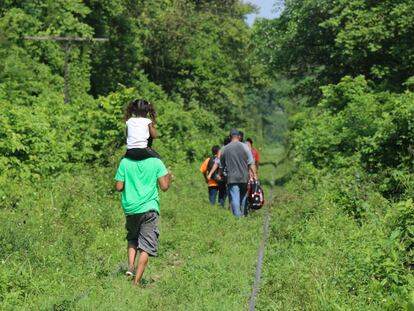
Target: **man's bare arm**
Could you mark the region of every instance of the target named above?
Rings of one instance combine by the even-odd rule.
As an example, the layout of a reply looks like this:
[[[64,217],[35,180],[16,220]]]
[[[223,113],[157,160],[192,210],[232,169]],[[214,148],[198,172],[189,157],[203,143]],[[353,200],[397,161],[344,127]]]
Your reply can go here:
[[[124,187],[124,182],[121,181],[117,181],[116,184],[116,190],[120,192],[123,191]]]
[[[218,164],[216,163],[214,163],[212,167],[210,172],[209,173],[207,177],[207,181],[210,181],[214,172],[218,169]]]
[[[256,168],[255,164],[253,164],[249,166],[249,172],[250,178],[255,179],[257,179]]]
[[[159,186],[162,191],[167,191],[169,188],[172,177],[173,179],[173,175],[171,171],[172,170],[169,170],[167,175],[163,176],[158,179]]]

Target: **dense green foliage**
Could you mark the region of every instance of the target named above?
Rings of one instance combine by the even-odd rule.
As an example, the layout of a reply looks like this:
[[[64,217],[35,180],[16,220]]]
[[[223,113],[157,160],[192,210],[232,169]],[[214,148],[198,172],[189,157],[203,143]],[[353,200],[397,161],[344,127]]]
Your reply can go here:
[[[365,1],[361,0],[286,0],[281,16],[273,20],[259,20],[249,29],[243,17],[255,8],[239,0],[161,0],[141,1],[119,0],[24,1],[5,0],[0,3],[0,218],[0,302],[3,309],[113,309],[113,304],[135,305],[136,293],[119,274],[119,263],[123,261],[122,213],[114,208],[118,201],[111,187],[114,170],[124,151],[124,123],[122,110],[132,98],[145,98],[154,103],[157,111],[156,126],[161,136],[153,145],[167,164],[178,170],[177,186],[162,199],[166,201],[162,254],[148,272],[148,289],[138,293],[146,309],[239,309],[246,306],[255,254],[251,251],[257,243],[259,218],[254,217],[242,223],[233,222],[224,211],[204,209],[198,202],[205,191],[192,174],[197,169],[189,162],[200,161],[208,152],[212,144],[219,144],[230,127],[237,126],[258,142],[287,144],[287,157],[273,178],[265,167],[260,170],[264,184],[279,184],[274,205],[270,237],[258,307],[264,310],[400,310],[413,303],[414,227],[414,60],[414,3],[410,0]],[[29,41],[26,36],[69,36],[109,38],[108,42],[71,42],[69,60],[69,104],[63,102],[65,45],[54,41]],[[269,161],[282,151],[267,149]],[[235,247],[244,259],[232,261]],[[202,291],[210,292],[213,299],[200,295]],[[223,224],[227,225],[235,231],[224,231]],[[104,298],[110,297],[105,306],[101,305]]]
[[[288,81],[291,95],[290,112],[290,135],[297,172],[277,202],[271,243],[273,247],[268,259],[266,282],[264,287],[261,306],[265,309],[269,303],[276,309],[303,310],[339,309],[356,310],[400,310],[404,308],[414,287],[412,272],[414,244],[413,224],[414,96],[412,92],[412,83],[414,71],[413,18],[413,2],[408,0],[394,1],[335,1],[287,0],[281,17],[271,21],[263,20],[255,24],[253,38],[257,46],[255,57],[276,81]],[[304,282],[298,283],[296,277],[289,277],[289,271],[300,274]]]
[[[84,0],[58,1],[21,1],[7,0],[0,3],[0,218],[0,309],[10,310],[45,309],[49,310],[90,309],[109,309],[135,307],[138,299],[143,309],[198,309],[202,308],[236,310],[246,307],[256,252],[251,251],[258,242],[261,218],[254,216],[248,224],[233,221],[226,210],[206,209],[206,188],[195,164],[209,154],[212,144],[220,144],[232,125],[243,129],[257,141],[262,141],[261,125],[263,121],[260,89],[272,90],[270,81],[262,73],[264,69],[253,61],[249,28],[243,17],[254,8],[237,0],[213,1],[170,0],[156,1],[106,1]],[[162,245],[160,259],[154,260],[145,276],[149,289],[138,292],[124,279],[125,244],[122,212],[119,207],[119,196],[113,192],[113,178],[116,166],[124,152],[125,138],[124,107],[134,98],[144,98],[154,103],[157,112],[156,127],[161,136],[153,144],[167,165],[172,166],[176,179],[170,193],[163,196]],[[107,42],[71,42],[69,58],[69,103],[63,103],[65,42],[30,40],[27,36],[76,36],[84,38],[100,37],[109,38]],[[269,112],[275,111],[275,116],[283,120],[285,116],[268,95]],[[235,246],[239,252],[239,258],[233,259]],[[202,291],[211,293],[213,300],[207,295],[199,295]],[[227,221],[231,232],[222,226]],[[271,117],[265,118],[270,128]],[[276,138],[278,130],[273,130],[272,135]],[[219,297],[229,297],[225,303]]]
[[[258,58],[266,64],[270,74],[282,72],[295,79],[298,84],[296,89],[304,95],[311,95],[314,103],[320,97],[319,86],[331,83],[337,83],[346,75],[354,76],[363,75],[377,84],[379,88],[400,91],[404,88],[402,84],[413,74],[413,51],[412,39],[414,32],[414,24],[413,5],[412,1],[362,1],[358,0],[342,1],[286,0],[285,9],[280,18],[270,21],[263,21],[256,25],[256,33],[259,37],[258,44]]]
[[[7,181],[11,177],[21,179],[38,179],[43,176],[67,171],[83,163],[106,163],[109,158],[121,150],[125,142],[122,109],[132,99],[137,97],[146,98],[154,103],[158,113],[157,125],[162,143],[156,141],[154,146],[166,160],[176,162],[199,160],[208,152],[207,144],[221,143],[225,132],[232,126],[258,131],[260,129],[257,98],[251,95],[268,82],[260,78],[260,71],[253,63],[245,60],[250,53],[248,28],[243,16],[252,10],[251,6],[238,1],[212,2],[179,0],[175,1],[88,1],[76,0],[39,3],[30,1],[4,1],[0,8],[0,106],[2,113],[0,119],[0,169],[3,173],[0,178],[2,207],[11,207],[17,202],[12,198],[19,195]],[[65,56],[62,44],[55,41],[27,41],[26,36],[46,36],[106,37],[110,40],[105,43],[70,43],[69,104],[63,104],[63,66]],[[254,112],[248,118],[246,112]]]
[[[414,104],[414,94],[410,92],[399,94],[384,92],[375,92],[360,75],[355,79],[346,76],[338,85],[330,85],[323,88],[323,97],[317,109],[310,111],[302,125],[303,130],[295,132],[295,140],[302,160],[312,162],[315,166],[327,168],[348,167],[359,165],[373,176],[377,176],[378,182],[382,179],[381,189],[390,191],[389,195],[395,196],[400,189],[395,184],[387,186],[388,178],[398,173],[404,174],[413,170],[412,158],[413,154],[414,126],[413,122]]]

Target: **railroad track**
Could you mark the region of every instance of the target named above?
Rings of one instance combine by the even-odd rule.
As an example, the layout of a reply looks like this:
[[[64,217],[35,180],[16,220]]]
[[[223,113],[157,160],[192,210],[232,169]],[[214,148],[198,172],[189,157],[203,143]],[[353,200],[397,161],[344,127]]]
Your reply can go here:
[[[266,199],[265,206],[265,213],[263,227],[263,235],[258,251],[256,269],[254,282],[253,286],[249,305],[248,310],[250,311],[254,311],[256,306],[257,296],[260,289],[260,284],[262,269],[263,259],[266,243],[268,236],[270,217],[270,213],[271,207],[273,200],[273,195],[275,183],[274,173],[276,166],[274,168],[271,180],[269,193]]]

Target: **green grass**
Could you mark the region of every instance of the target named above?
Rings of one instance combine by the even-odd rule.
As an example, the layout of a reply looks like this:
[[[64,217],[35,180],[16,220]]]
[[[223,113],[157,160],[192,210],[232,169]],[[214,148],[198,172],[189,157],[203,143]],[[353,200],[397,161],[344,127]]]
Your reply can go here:
[[[386,235],[381,214],[368,214],[364,223],[360,224],[341,209],[332,198],[337,194],[333,191],[340,180],[336,180],[332,177],[316,180],[320,183],[314,184],[313,176],[295,176],[284,188],[276,188],[271,212],[270,231],[264,258],[263,279],[258,297],[257,310],[365,310],[369,311],[380,310],[402,310],[407,288],[399,279],[401,264],[394,264],[395,259],[398,263],[397,253],[393,248],[395,244]],[[386,202],[373,198],[366,200],[377,210],[386,209]]]
[[[264,210],[253,213],[247,218],[236,220],[227,208],[213,207],[208,204],[206,186],[196,164],[173,167],[176,177],[170,190],[161,196],[160,248],[158,257],[151,258],[140,288],[134,288],[132,282],[124,276],[126,265],[126,248],[124,222],[119,196],[113,189],[115,168],[100,168],[67,174],[32,185],[14,185],[19,191],[15,207],[0,209],[0,310],[247,310],[256,268],[257,253],[262,237]],[[279,162],[277,169],[270,165],[260,167],[259,176],[264,184],[268,202],[273,195],[269,236],[265,251],[262,280],[256,306],[257,310],[395,310],[405,302],[400,299],[406,296],[405,287],[398,283],[402,267],[394,265],[386,257],[394,254],[394,242],[388,239],[381,215],[368,214],[365,223],[359,224],[338,205],[336,189],[341,183],[341,177],[318,178],[314,176],[290,175],[294,164],[288,160],[280,162],[284,155],[283,147],[261,150],[262,162]],[[375,211],[386,207],[386,202],[373,195],[369,200]],[[270,191],[274,179],[281,181]],[[286,176],[293,177],[289,182]]]
[[[160,248],[158,257],[151,258],[140,288],[134,288],[131,281],[124,276],[126,264],[126,246],[123,214],[120,205],[119,195],[113,191],[113,177],[115,168],[87,170],[81,173],[66,174],[52,180],[47,180],[38,185],[21,185],[21,198],[17,208],[0,210],[0,220],[4,225],[0,230],[2,250],[0,251],[1,269],[0,305],[3,310],[126,310],[134,309],[147,310],[242,310],[248,307],[256,266],[257,250],[262,237],[263,211],[254,212],[250,217],[237,220],[231,215],[226,203],[226,209],[209,206],[207,199],[207,188],[196,164],[173,168],[176,176],[170,190],[161,196]],[[282,154],[283,148],[262,152],[262,157],[272,159]],[[274,174],[273,167],[264,167],[259,171],[263,179],[270,179]]]
[[[101,309],[114,310],[114,306],[118,306],[118,310],[126,310],[130,308],[138,308],[142,310],[236,310],[244,309],[248,301],[255,264],[256,249],[259,241],[261,216],[258,214],[248,219],[237,220],[233,218],[228,210],[209,206],[207,202],[207,190],[203,184],[202,179],[194,168],[195,176],[185,172],[185,176],[178,176],[171,190],[162,197],[160,253],[158,258],[151,258],[148,268],[144,275],[145,287],[134,289],[131,282],[125,280],[123,274],[110,277],[110,287],[95,287],[78,305],[80,309],[91,310]],[[124,246],[117,250],[124,255]]]

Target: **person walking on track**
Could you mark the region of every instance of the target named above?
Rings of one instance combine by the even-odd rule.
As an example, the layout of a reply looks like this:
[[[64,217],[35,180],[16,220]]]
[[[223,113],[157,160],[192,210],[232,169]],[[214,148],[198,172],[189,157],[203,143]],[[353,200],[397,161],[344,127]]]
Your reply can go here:
[[[222,149],[222,153],[220,159],[220,170],[222,173],[225,168],[227,172],[227,183],[231,210],[234,216],[238,218],[247,215],[246,202],[248,182],[250,178],[256,179],[256,173],[254,159],[252,153],[246,144],[240,142],[240,132],[233,128],[230,132],[231,142]]]
[[[215,205],[217,201],[217,194],[218,196],[218,201],[222,208],[224,207],[226,196],[226,187],[225,183],[218,173],[218,170],[209,177],[213,167],[218,161],[218,153],[220,149],[219,145],[212,146],[212,156],[206,159],[200,167],[200,171],[203,175],[208,186],[208,191],[209,201],[211,205]]]
[[[132,277],[135,273],[134,285],[138,286],[148,262],[150,256],[156,256],[158,249],[158,241],[159,235],[158,222],[160,211],[160,207],[158,187],[164,191],[168,190],[172,176],[171,171],[167,170],[161,159],[152,157],[139,161],[123,158],[120,163],[115,177],[116,183],[116,190],[122,192],[121,198],[123,211],[126,217],[126,224],[127,234],[128,270],[126,274]],[[139,251],[138,263],[135,269],[135,258]]]

